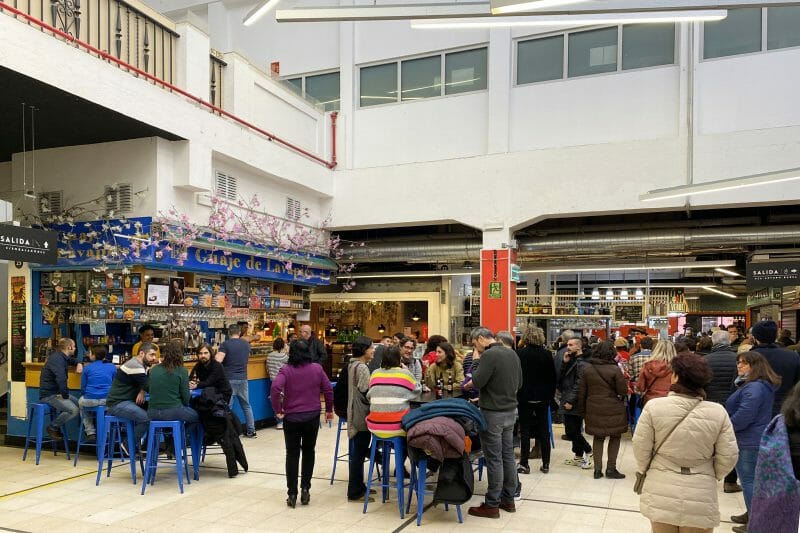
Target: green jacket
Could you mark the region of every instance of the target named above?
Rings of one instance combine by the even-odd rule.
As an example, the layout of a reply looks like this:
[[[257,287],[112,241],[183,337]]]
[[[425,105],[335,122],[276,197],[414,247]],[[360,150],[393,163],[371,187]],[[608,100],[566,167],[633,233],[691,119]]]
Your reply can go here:
[[[508,411],[517,408],[517,392],[522,386],[522,372],[519,358],[515,352],[499,343],[494,343],[479,358],[480,363],[473,372],[472,382],[479,390],[479,398],[478,403],[481,409],[492,411]]]
[[[184,406],[188,406],[190,401],[189,382],[187,370],[182,366],[174,369],[170,372],[162,365],[157,365],[150,370],[149,377],[149,383],[150,397],[148,409],[150,410],[165,409]]]

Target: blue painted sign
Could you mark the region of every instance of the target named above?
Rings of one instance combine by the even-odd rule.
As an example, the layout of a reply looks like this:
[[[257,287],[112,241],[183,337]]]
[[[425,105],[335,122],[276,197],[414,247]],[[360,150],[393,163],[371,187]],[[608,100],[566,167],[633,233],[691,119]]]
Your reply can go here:
[[[175,250],[166,250],[166,241],[156,244],[151,242],[152,218],[143,217],[124,220],[98,221],[55,226],[51,228],[60,232],[58,265],[94,267],[104,265],[140,265],[156,268],[212,273],[288,282],[296,282],[314,285],[330,285],[331,269],[311,267],[295,262],[306,258],[298,254],[276,252],[270,248],[253,245],[248,246],[264,255],[229,252],[192,246],[187,249],[187,258],[180,264]],[[272,253],[279,253],[285,260],[268,257]],[[242,242],[231,241],[231,244],[243,245]],[[325,258],[314,258],[323,262]],[[286,269],[290,261],[291,267]]]

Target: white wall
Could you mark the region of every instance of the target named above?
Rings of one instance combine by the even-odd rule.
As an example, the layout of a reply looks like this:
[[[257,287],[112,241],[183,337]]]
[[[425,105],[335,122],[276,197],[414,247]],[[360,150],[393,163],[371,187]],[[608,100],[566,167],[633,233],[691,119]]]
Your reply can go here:
[[[10,160],[6,162],[0,162],[0,191],[11,191],[11,181],[12,165]]]

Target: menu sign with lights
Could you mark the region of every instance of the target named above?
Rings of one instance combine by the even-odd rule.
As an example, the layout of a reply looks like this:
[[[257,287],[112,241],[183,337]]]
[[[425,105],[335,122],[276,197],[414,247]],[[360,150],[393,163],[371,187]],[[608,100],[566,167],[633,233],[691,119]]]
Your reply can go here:
[[[779,262],[776,261],[772,262],[747,263],[747,283],[748,289],[771,287],[779,287],[800,285],[800,261],[791,261]]]

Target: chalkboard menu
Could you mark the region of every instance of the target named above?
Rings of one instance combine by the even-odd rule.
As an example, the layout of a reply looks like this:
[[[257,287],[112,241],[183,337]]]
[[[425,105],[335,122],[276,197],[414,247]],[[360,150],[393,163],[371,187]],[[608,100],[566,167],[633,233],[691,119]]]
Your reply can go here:
[[[614,306],[614,320],[620,322],[638,323],[643,321],[643,314],[644,304],[618,304]]]
[[[13,276],[11,279],[11,343],[10,358],[11,362],[11,377],[12,381],[25,381],[25,369],[23,365],[26,357],[26,350],[25,352],[27,334],[26,333],[26,279],[22,276]]]

